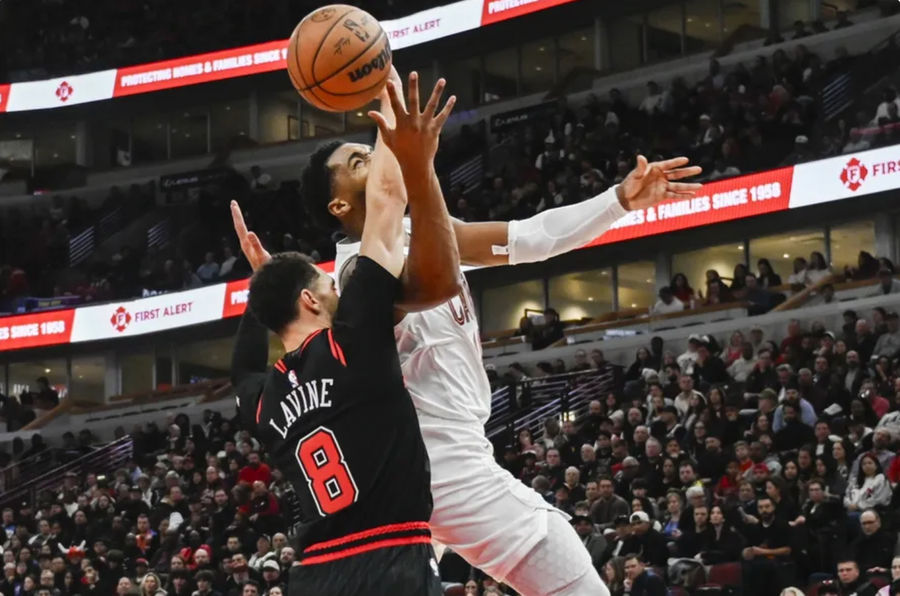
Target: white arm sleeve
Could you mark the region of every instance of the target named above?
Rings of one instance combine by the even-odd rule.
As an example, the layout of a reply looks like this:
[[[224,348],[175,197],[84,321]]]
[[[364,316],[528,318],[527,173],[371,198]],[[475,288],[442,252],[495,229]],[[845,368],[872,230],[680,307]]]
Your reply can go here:
[[[583,202],[542,212],[525,220],[514,220],[509,222],[507,246],[493,246],[493,254],[508,254],[510,265],[543,261],[555,256],[569,252],[588,243],[604,233],[627,212],[618,199],[616,192],[617,186],[613,186],[597,196]]]

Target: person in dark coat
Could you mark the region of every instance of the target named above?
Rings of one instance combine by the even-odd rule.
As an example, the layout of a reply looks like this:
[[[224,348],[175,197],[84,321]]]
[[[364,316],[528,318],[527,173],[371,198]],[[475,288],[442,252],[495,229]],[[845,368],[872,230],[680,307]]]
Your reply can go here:
[[[648,572],[645,568],[644,563],[638,555],[632,554],[626,555],[625,566],[625,592],[631,596],[666,596],[667,590],[664,581],[654,574]]]
[[[875,511],[870,509],[863,512],[859,519],[862,532],[850,545],[850,558],[858,563],[859,567],[864,574],[876,569],[889,570],[897,537],[882,528],[880,515]]]
[[[739,561],[744,544],[744,538],[727,522],[722,508],[717,505],[710,509],[708,531],[703,534],[700,541],[699,553],[704,564],[712,565]]]
[[[628,538],[623,548],[624,553],[631,553],[639,555],[642,560],[653,566],[665,567],[669,554],[665,537],[659,532],[652,528],[648,514],[642,510],[631,514],[629,519],[632,530],[632,536]]]

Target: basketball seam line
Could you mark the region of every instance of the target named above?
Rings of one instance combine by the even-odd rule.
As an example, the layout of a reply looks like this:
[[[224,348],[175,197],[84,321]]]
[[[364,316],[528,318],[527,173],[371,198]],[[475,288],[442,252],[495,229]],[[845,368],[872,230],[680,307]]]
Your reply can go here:
[[[311,62],[311,66],[312,72],[311,71],[312,86],[315,86],[319,84],[315,76],[315,64],[318,56],[325,41],[335,27],[339,25],[344,18],[351,13],[360,9],[352,7],[335,20],[335,21],[321,37],[319,44]],[[298,42],[300,36],[298,32]],[[298,67],[300,66],[298,60]]]
[[[302,72],[302,67],[300,63],[300,53],[299,49],[300,43],[300,36],[298,32],[296,41],[293,45],[294,49],[294,59],[297,69],[297,74],[301,80],[301,84],[305,86],[305,78]],[[325,101],[315,93],[314,86],[306,89],[319,101],[325,106],[337,112],[341,111],[335,106]],[[290,68],[287,68],[289,75],[293,83],[293,75],[291,72]]]
[[[382,30],[378,37],[377,37],[364,48],[362,50],[358,55],[327,76],[320,80],[314,82],[313,86],[321,86],[321,84],[333,78],[342,73],[344,69],[357,60],[381,40],[382,37],[386,37],[386,33]],[[313,63],[313,70],[315,70],[315,57]],[[371,87],[365,88],[370,89]],[[364,89],[359,91],[364,91]]]

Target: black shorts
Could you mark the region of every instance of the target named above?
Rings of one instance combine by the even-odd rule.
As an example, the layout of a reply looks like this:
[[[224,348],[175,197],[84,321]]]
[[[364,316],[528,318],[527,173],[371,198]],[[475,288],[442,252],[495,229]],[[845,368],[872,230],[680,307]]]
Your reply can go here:
[[[436,559],[430,542],[397,546],[384,547],[323,563],[308,565],[294,565],[289,572],[289,596],[442,596],[443,592]]]

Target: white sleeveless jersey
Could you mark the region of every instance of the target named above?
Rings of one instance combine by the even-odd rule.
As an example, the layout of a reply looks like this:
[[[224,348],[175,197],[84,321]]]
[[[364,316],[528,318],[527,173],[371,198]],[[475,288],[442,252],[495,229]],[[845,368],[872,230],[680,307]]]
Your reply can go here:
[[[484,441],[483,428],[490,414],[491,394],[490,385],[482,364],[482,351],[474,306],[465,278],[461,275],[461,293],[445,303],[426,311],[409,313],[395,326],[394,330],[401,366],[406,384],[420,418],[420,423],[445,421],[451,424],[461,423],[470,428],[474,425],[480,437],[480,442]],[[336,245],[335,275],[338,285],[343,266],[359,252],[359,243],[345,240]]]

